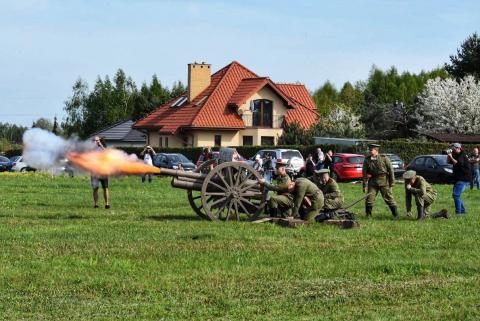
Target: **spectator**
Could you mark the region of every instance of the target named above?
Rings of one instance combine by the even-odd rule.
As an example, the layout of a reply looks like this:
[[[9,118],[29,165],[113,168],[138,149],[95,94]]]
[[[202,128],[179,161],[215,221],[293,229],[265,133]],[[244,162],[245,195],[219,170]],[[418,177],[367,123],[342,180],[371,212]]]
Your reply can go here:
[[[470,182],[470,189],[473,190],[475,185],[476,185],[478,190],[480,190],[480,157],[479,150],[476,146],[473,150],[473,154],[470,156],[470,160],[472,171],[472,178]]]
[[[253,164],[254,169],[261,173],[263,172],[263,160],[259,154],[258,153],[255,157],[254,166]]]
[[[153,148],[149,145],[147,145],[141,153],[141,154],[143,157],[144,163],[148,165],[153,166],[153,156],[157,154],[156,153]],[[142,177],[142,183],[145,182],[146,177],[148,177],[148,180],[151,184],[152,178],[152,174],[143,174]]]
[[[465,215],[466,211],[463,200],[461,199],[461,195],[465,190],[471,179],[471,172],[470,163],[468,158],[465,152],[463,151],[460,143],[455,143],[452,145],[452,149],[447,151],[447,158],[449,163],[453,164],[453,175],[455,183],[454,183],[452,196],[453,196],[455,206],[456,214],[459,215]]]
[[[326,169],[330,169],[332,165],[333,161],[333,152],[334,151],[330,150],[325,154],[324,164],[324,168]]]
[[[308,154],[308,156],[306,160],[305,169],[305,175],[306,177],[310,177],[313,176],[316,165],[314,161],[313,162],[313,158],[312,154]]]
[[[322,152],[321,148],[317,148],[316,157],[315,156],[316,168],[317,170],[322,169],[323,169],[324,163],[323,165],[325,157],[323,152]]]
[[[274,169],[273,166],[273,160],[271,155],[269,153],[263,163],[264,178],[267,183],[271,183],[272,178]]]
[[[105,203],[105,209],[109,209],[110,208],[109,201],[109,194],[108,177],[104,177],[92,175],[91,178],[91,185],[93,190],[94,208],[98,208],[98,193],[99,185],[101,184],[103,190],[103,194]],[[95,136],[93,140],[93,141],[95,145],[95,150],[100,151],[104,151],[105,147],[98,136]]]

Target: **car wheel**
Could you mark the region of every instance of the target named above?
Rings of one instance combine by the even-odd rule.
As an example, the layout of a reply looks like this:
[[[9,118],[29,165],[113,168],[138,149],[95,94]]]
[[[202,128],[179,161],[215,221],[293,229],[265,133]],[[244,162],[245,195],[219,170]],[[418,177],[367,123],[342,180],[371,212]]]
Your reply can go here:
[[[24,168],[21,168],[20,172],[26,172],[26,167],[22,167]]]

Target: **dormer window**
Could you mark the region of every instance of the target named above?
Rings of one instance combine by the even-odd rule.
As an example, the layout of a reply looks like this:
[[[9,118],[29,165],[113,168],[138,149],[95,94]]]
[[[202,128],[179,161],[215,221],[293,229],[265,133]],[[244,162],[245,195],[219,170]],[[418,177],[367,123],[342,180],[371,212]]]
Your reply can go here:
[[[252,125],[260,127],[273,127],[273,101],[266,99],[261,99],[257,100],[254,100],[253,103],[252,113],[253,117]]]
[[[188,99],[188,97],[186,96],[181,96],[173,102],[171,106],[173,108],[182,106]]]

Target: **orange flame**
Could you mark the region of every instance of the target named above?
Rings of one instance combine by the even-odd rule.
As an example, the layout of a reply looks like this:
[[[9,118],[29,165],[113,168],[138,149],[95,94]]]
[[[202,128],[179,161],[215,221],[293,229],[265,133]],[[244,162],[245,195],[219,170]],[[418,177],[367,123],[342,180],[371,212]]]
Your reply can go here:
[[[108,149],[100,151],[92,151],[80,153],[70,152],[67,154],[67,158],[76,166],[82,169],[90,172],[98,176],[106,176],[122,174],[137,174],[160,173],[160,169],[156,167],[150,166],[136,159],[133,159],[123,152],[119,150],[106,148]]]

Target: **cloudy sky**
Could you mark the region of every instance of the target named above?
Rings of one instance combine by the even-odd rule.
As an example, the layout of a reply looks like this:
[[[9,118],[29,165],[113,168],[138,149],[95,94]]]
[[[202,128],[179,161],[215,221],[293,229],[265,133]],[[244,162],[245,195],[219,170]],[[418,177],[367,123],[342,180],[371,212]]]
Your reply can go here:
[[[156,73],[164,85],[170,86],[176,80],[186,81],[187,62],[204,61],[212,64],[213,70],[217,70],[233,60],[237,60],[260,75],[268,76],[279,82],[303,82],[312,91],[328,80],[340,87],[347,80],[353,82],[366,79],[373,64],[384,69],[394,65],[401,71],[417,72],[442,66],[456,50],[462,41],[475,31],[480,31],[480,1],[381,0],[291,1],[156,1],[150,0],[112,1],[0,0],[0,121],[28,125],[40,117],[63,117],[63,102],[70,96],[72,83],[80,76],[92,85],[98,76],[113,75],[118,68],[123,68],[139,85]]]

